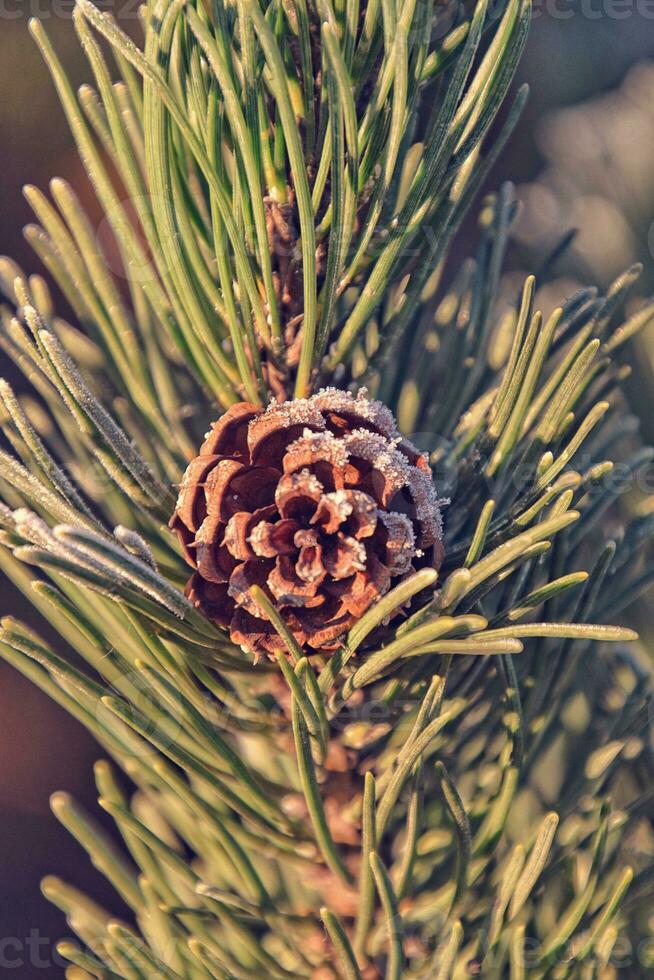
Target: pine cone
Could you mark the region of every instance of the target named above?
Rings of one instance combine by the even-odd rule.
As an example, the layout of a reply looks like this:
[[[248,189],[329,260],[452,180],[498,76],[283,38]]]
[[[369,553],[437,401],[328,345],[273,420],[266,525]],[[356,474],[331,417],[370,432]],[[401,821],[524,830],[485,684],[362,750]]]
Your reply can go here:
[[[177,532],[188,563],[196,569],[187,587],[187,596],[214,622],[229,629],[232,641],[257,654],[283,649],[284,644],[249,591],[255,583],[265,591],[302,647],[325,651],[337,648],[345,632],[398,580],[419,566],[438,566],[442,558],[442,534],[440,513],[428,463],[418,451],[399,436],[392,413],[379,402],[329,387],[309,398],[273,404],[265,411],[246,403],[235,404],[215,424],[184,476],[171,526]]]

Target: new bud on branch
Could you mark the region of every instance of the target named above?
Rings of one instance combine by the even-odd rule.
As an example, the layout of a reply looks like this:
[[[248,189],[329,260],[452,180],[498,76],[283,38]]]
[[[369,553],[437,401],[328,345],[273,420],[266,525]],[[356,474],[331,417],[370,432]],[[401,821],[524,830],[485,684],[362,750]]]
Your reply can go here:
[[[439,504],[426,458],[399,435],[393,414],[380,402],[329,387],[306,399],[298,399],[260,409],[245,402],[232,406],[215,424],[184,476],[171,526],[177,532],[187,561],[196,570],[187,586],[187,595],[212,620],[230,631],[231,640],[255,653],[271,653],[286,646],[249,590],[255,584],[264,590],[300,646],[327,652],[339,646],[346,631],[403,576],[425,565],[438,567],[442,559],[442,528]]]

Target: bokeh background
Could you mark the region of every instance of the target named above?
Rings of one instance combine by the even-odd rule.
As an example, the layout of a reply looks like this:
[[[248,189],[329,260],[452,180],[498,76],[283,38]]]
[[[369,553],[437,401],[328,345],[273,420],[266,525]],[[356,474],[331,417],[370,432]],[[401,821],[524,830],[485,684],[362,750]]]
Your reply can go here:
[[[506,178],[516,182],[523,207],[515,229],[510,259],[515,270],[536,268],[569,228],[578,228],[577,239],[556,264],[552,295],[571,289],[578,280],[605,286],[626,264],[639,259],[644,265],[642,291],[654,293],[654,0],[537,0],[533,28],[517,81],[531,84],[531,100],[518,130],[489,183],[490,188]],[[116,906],[104,883],[49,812],[48,798],[55,789],[66,789],[90,806],[93,798],[91,767],[99,751],[80,727],[5,664],[0,664],[0,975],[30,980],[64,975],[51,950],[66,928],[61,916],[39,895],[39,882],[44,873],[58,873]],[[31,216],[20,190],[26,182],[45,188],[51,176],[64,176],[76,186],[93,215],[95,206],[52,86],[27,29],[29,15],[41,16],[75,84],[87,77],[70,18],[71,0],[0,0],[0,253],[11,255],[28,271],[41,271],[21,233]],[[641,415],[648,437],[654,438],[654,423],[643,386],[651,381],[650,336],[639,347],[637,381],[632,390],[633,407]],[[5,584],[0,584],[0,613],[31,616],[20,597]],[[125,27],[136,32],[134,0],[101,4],[115,10]],[[464,235],[474,235],[474,221]]]

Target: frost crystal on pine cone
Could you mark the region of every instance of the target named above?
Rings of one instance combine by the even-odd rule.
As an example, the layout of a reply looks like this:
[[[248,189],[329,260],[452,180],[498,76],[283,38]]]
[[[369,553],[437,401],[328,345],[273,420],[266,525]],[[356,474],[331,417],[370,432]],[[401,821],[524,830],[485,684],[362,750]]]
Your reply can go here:
[[[306,399],[299,399],[261,409],[244,402],[233,406],[214,424],[199,453],[185,472],[171,526],[178,534],[187,560],[195,571],[187,586],[187,595],[212,620],[229,631],[234,642],[256,653],[270,653],[285,646],[249,590],[255,584],[263,589],[301,646],[324,651],[337,648],[345,632],[401,577],[421,566],[439,566],[442,559],[442,530],[439,506],[427,460],[399,434],[391,411],[379,402],[329,387]]]

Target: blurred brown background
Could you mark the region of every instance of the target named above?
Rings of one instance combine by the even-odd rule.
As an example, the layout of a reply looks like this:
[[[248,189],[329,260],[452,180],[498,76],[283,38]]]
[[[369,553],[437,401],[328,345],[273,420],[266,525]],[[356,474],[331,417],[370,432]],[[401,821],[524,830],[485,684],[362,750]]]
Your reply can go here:
[[[25,980],[64,976],[52,952],[52,944],[66,933],[64,919],[39,896],[39,880],[45,873],[59,873],[76,885],[90,889],[116,911],[121,910],[83,854],[49,814],[48,797],[56,789],[67,789],[87,805],[93,806],[92,764],[99,750],[75,723],[6,665],[0,663],[0,975]],[[548,162],[548,127],[542,121],[553,110],[596,97],[619,86],[635,63],[654,58],[654,0],[550,0],[538,4],[530,40],[518,81],[529,81],[533,94],[519,130],[498,166],[492,185],[507,177],[517,182],[528,202],[514,249],[516,265],[523,264],[555,235],[547,196],[532,188]],[[0,0],[0,143],[2,158],[0,189],[0,252],[14,256],[28,272],[39,269],[22,237],[22,226],[32,219],[20,187],[29,182],[45,189],[49,178],[58,174],[79,185],[84,176],[50,81],[26,27],[30,15],[42,17],[75,85],[87,76],[70,19],[71,3],[66,0]],[[654,262],[649,252],[654,205],[653,193],[649,213],[646,200],[638,202],[642,225],[634,249],[647,264],[646,277],[654,290]],[[613,116],[618,125],[617,145],[629,155],[631,145],[644,149],[643,119],[637,116],[631,122],[618,106]],[[0,584],[1,611],[30,618],[31,610],[6,584]],[[114,4],[102,3],[104,10],[113,6],[127,27],[135,28],[135,2],[120,0]],[[611,251],[615,244],[611,222],[605,222],[596,243],[598,256]],[[654,172],[654,137],[650,153],[640,152],[635,177]],[[588,259],[565,274],[602,278],[602,272]],[[557,152],[566,151],[566,129],[556,137]],[[579,133],[573,124],[570,141],[579,140]],[[93,196],[85,192],[86,202],[93,208]],[[568,162],[575,175],[575,156]],[[654,121],[654,80],[651,117]],[[628,206],[620,199],[615,210]],[[589,195],[589,209],[597,196]]]

